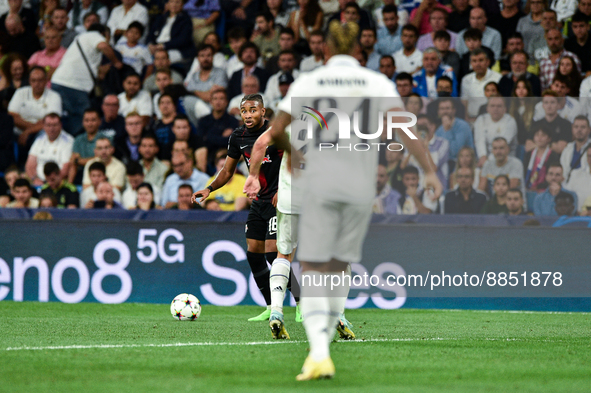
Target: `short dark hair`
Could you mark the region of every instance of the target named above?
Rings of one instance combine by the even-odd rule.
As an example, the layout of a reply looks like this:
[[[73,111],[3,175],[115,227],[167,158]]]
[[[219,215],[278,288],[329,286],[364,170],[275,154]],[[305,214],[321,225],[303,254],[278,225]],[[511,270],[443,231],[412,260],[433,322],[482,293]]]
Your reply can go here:
[[[507,41],[511,39],[521,39],[523,42],[523,37],[521,33],[517,32],[512,32],[508,38],[507,37]]]
[[[245,30],[241,27],[233,27],[228,31],[227,36],[228,40],[233,39],[247,38],[247,36]]]
[[[140,82],[141,85],[141,78],[139,74],[135,72],[130,72],[124,77],[123,81],[127,80],[128,78],[133,77],[138,78],[138,79]]]
[[[158,141],[157,136],[153,133],[149,132],[151,133],[147,133],[141,136],[140,142],[141,144],[141,140],[148,139],[149,139],[153,140],[156,145],[158,146]]]
[[[369,26],[367,26],[361,29],[360,30],[361,34],[364,31],[368,31],[366,30],[372,31],[372,32],[377,39],[377,32],[375,28],[376,27]]]
[[[34,71],[39,71],[43,72],[45,78],[46,76],[47,78],[47,72],[45,68],[40,66],[34,66],[29,69],[29,76]]]
[[[560,162],[558,161],[553,161],[548,164],[548,170],[553,167],[558,167],[562,170],[564,171],[564,170]]]
[[[94,113],[98,116],[99,120],[101,117],[100,112],[96,109],[91,107],[84,110],[83,115],[83,116],[87,114],[88,113]]]
[[[288,49],[284,49],[286,50],[281,50],[278,54],[278,58],[285,54],[289,54],[293,56],[295,60],[296,55],[294,50]]]
[[[175,106],[176,104],[174,97],[170,94],[166,93],[162,93],[164,94],[161,94],[157,101],[158,106],[159,105],[161,100],[165,97],[169,97],[172,101]]]
[[[385,13],[395,13],[397,16],[397,7],[393,4],[388,4],[390,5],[385,5],[382,9],[382,15]]]
[[[93,163],[89,166],[89,173],[96,170],[100,171],[104,174],[106,175],[106,168],[104,164],[104,163],[98,161]]]
[[[521,198],[523,198],[523,194],[521,190],[518,188],[510,188],[507,192],[507,193],[512,192],[518,193],[519,194]]]
[[[433,41],[437,40],[438,39],[442,39],[449,42],[451,41],[451,37],[449,33],[447,31],[443,30],[435,32],[433,39]]]
[[[259,95],[257,92],[257,94],[253,94],[245,95],[242,99],[240,103],[241,107],[243,103],[247,101],[252,101],[259,102],[263,108],[264,106],[263,98],[260,93]]]
[[[183,188],[187,188],[191,190],[192,193],[193,191],[193,189],[191,185],[187,183],[181,183],[183,184],[179,185],[177,192],[181,190]]]
[[[400,72],[402,73],[397,74],[395,78],[395,82],[402,81],[409,81],[412,85],[413,81],[413,77],[410,74],[405,72]]]
[[[215,53],[215,50],[213,46],[212,45],[201,43],[197,48],[195,53],[198,55],[198,54],[204,50],[209,49],[213,52],[211,53]]]
[[[551,130],[548,125],[544,122],[538,122],[533,124],[537,126],[531,130],[534,132],[534,136],[539,130],[545,134],[552,140],[553,134]],[[583,116],[585,120],[589,121],[584,116]]]
[[[285,27],[280,30],[280,35],[283,34],[288,34],[293,38],[295,38],[295,34],[293,30],[290,28]]]
[[[451,78],[445,75],[443,75],[438,79],[436,84],[440,82],[441,81],[448,82],[453,88],[453,82]]]
[[[573,123],[578,120],[582,120],[586,122],[588,127],[590,126],[590,122],[587,116],[583,115],[578,115],[573,119]]]
[[[270,11],[262,11],[264,12],[260,12],[256,15],[255,20],[259,17],[264,17],[267,22],[273,22],[274,24],[274,18]]]
[[[83,18],[83,24],[89,16],[96,16],[100,21],[100,16],[95,11],[91,11],[87,13],[86,13]]]
[[[484,49],[480,48],[479,48],[472,50],[470,53],[470,59],[475,56],[478,56],[483,54],[487,57],[486,58],[490,60],[487,53]]]
[[[402,31],[408,30],[406,31],[411,31],[416,35],[414,36],[419,37],[419,31],[417,27],[409,23],[410,24],[407,24],[402,27]]]
[[[57,163],[53,161],[49,161],[44,165],[43,172],[45,176],[46,177],[52,174],[56,173],[60,173],[60,169]]]
[[[154,193],[154,192],[153,188],[151,184],[147,182],[143,182],[138,185],[137,190],[139,190],[141,188],[147,188],[153,195]]]
[[[351,7],[356,9],[358,14],[361,14],[361,7],[354,1],[350,1],[346,3],[344,9],[349,8]]]
[[[395,61],[392,55],[382,55],[380,58],[380,62],[385,58],[392,60],[393,65],[395,66]]]
[[[523,50],[518,50],[511,54],[510,53],[509,61],[511,62],[514,56],[518,54],[525,55],[526,59],[526,60],[529,64],[529,56],[527,52]]]
[[[101,35],[106,36],[106,32],[109,31],[110,31],[109,28],[99,23],[95,23],[88,27],[87,32],[95,31],[100,33]]]
[[[243,53],[245,50],[250,48],[255,50],[256,56],[257,58],[260,57],[260,51],[257,45],[250,41],[247,41],[241,46],[238,53],[238,57],[239,59],[241,58]]]
[[[134,28],[139,30],[140,36],[143,36],[145,29],[144,25],[141,23],[137,21],[134,21],[130,23],[127,29],[128,30]]]
[[[419,174],[418,168],[415,168],[417,167],[411,165],[407,165],[402,171],[402,176],[404,176],[406,174],[414,174],[418,176]]]
[[[29,180],[22,178],[18,178],[14,183],[13,187],[15,188],[20,187],[26,187],[30,189],[31,188]]]
[[[493,184],[500,178],[501,178],[505,179],[507,184],[509,185],[510,184],[510,180],[508,175],[506,174],[498,174],[494,179]]]
[[[465,32],[463,36],[464,41],[466,41],[469,39],[478,40],[482,41],[482,32],[479,30],[474,28],[470,28],[465,31]]]
[[[571,24],[577,22],[582,22],[589,23],[589,16],[585,15],[584,13],[577,9],[577,10],[573,15],[571,20]]]
[[[501,136],[497,136],[499,137],[495,137],[492,142],[495,143],[493,142],[501,141],[505,142],[506,145],[509,146],[509,144],[506,138],[505,138]]]
[[[133,160],[131,160],[128,164],[126,168],[126,174],[129,176],[139,175],[143,175],[144,174],[142,165],[138,162]]]
[[[190,125],[188,126],[192,126],[191,122],[187,115],[183,114],[177,114],[177,115],[174,119],[172,123],[173,127],[177,120],[186,121]]]

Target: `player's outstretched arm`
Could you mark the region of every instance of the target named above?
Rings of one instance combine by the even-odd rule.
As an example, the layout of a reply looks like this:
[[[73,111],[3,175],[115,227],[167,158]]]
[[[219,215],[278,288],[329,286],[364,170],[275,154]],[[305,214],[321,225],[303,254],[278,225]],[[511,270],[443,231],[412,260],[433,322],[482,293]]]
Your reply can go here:
[[[253,146],[251,153],[249,175],[247,178],[243,191],[250,199],[256,198],[260,189],[259,175],[261,166],[268,146],[272,143],[271,136],[271,127],[261,134]]]
[[[237,166],[238,160],[227,156],[224,166],[219,172],[213,182],[206,188],[198,191],[194,193],[191,199],[193,203],[200,203],[204,201],[210,194],[212,192],[224,186],[232,177],[235,171]],[[200,197],[199,201],[196,200]]]

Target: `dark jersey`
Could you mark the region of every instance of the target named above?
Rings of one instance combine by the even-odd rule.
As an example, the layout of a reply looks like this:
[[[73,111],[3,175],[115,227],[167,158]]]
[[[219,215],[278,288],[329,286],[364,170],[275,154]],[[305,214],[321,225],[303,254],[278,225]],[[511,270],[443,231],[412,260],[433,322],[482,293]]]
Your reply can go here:
[[[279,177],[279,173],[283,151],[278,149],[272,145],[267,148],[265,156],[263,160],[259,176],[259,180],[261,188],[256,200],[267,201],[271,201],[278,189]],[[238,160],[242,155],[250,169],[250,160],[252,149],[258,137],[268,129],[269,122],[265,120],[263,125],[257,131],[251,131],[244,125],[234,130],[229,139],[228,150],[228,157]]]

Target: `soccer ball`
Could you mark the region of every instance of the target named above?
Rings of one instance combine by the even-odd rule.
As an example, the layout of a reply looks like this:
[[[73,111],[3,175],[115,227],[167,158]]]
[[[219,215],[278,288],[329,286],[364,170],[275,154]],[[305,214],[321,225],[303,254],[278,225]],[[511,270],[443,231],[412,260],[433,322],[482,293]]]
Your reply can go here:
[[[200,316],[201,310],[201,306],[199,300],[193,295],[184,293],[176,296],[172,301],[170,310],[173,318],[178,320],[185,321],[192,321],[196,319]]]

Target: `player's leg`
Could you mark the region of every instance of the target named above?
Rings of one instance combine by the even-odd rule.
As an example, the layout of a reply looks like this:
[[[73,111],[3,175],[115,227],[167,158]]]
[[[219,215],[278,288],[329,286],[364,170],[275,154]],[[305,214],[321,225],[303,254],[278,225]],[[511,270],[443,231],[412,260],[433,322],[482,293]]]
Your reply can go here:
[[[355,340],[355,335],[352,329],[352,324],[346,319],[345,314],[345,302],[343,302],[337,327],[337,331],[341,339],[346,340]],[[345,275],[349,279],[345,279],[344,290],[348,295],[350,289],[350,285],[352,277],[351,270],[351,266],[349,263],[345,271]]]

